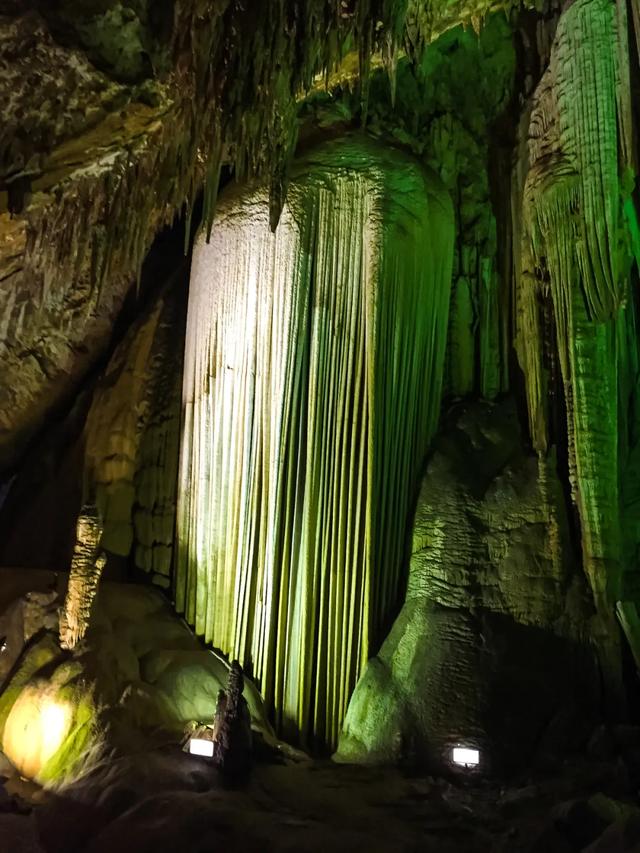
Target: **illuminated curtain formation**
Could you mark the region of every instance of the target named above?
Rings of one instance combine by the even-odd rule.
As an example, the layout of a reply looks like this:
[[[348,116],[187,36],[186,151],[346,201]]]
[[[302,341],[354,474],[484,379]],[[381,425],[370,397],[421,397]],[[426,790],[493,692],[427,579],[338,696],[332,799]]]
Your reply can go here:
[[[210,244],[201,239],[193,254],[184,379],[184,419],[179,490],[176,607],[208,642],[244,663],[257,680],[282,732],[334,745],[354,683],[401,591],[400,572],[409,502],[439,411],[450,292],[453,227],[451,203],[438,181],[407,156],[357,136],[319,146],[296,165],[277,233],[270,233],[267,191],[258,187],[234,191],[221,199]]]
[[[530,426],[534,447],[543,454],[553,442],[550,387],[549,329],[554,334],[565,405],[569,474],[573,500],[579,512],[583,562],[599,611],[612,618],[612,603],[637,593],[625,588],[637,567],[636,542],[632,543],[631,572],[624,578],[626,535],[619,513],[628,464],[625,457],[637,442],[638,392],[638,305],[629,286],[633,254],[640,265],[636,208],[633,195],[635,163],[628,10],[626,0],[576,0],[563,11],[551,50],[549,65],[535,93],[527,142],[528,171],[522,187],[522,232],[515,291],[517,351],[526,378]],[[636,35],[640,39],[640,18],[636,14]],[[602,633],[615,638],[615,626]]]

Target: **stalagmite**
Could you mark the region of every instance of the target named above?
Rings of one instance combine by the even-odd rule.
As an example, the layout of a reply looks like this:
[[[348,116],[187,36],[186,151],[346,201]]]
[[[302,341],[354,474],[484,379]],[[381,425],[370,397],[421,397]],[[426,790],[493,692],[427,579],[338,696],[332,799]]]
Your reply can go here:
[[[63,609],[60,615],[60,644],[62,648],[73,649],[84,636],[88,627],[93,602],[105,562],[104,554],[99,550],[102,533],[102,525],[97,507],[85,504],[79,516],[77,526],[77,537],[69,576],[68,587]]]
[[[404,155],[357,137],[321,145],[297,163],[278,229],[271,235],[266,190],[261,187],[233,192],[221,201],[209,247],[202,238],[193,256],[185,359],[184,420],[179,487],[176,604],[205,640],[238,659],[257,679],[282,731],[333,745],[357,676],[401,594],[400,570],[409,501],[439,413],[451,274],[453,219],[450,199],[437,180]]]

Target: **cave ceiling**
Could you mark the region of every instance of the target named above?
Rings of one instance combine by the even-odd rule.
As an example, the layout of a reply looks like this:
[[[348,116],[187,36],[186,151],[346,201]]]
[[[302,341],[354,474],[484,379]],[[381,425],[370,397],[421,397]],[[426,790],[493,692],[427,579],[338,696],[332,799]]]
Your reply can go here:
[[[0,337],[4,376],[0,388],[0,469],[10,471],[48,416],[65,406],[108,344],[114,323],[157,231],[184,210],[189,215],[198,192],[205,186],[204,218],[211,222],[220,167],[227,163],[238,176],[261,173],[270,180],[272,226],[277,220],[286,188],[286,166],[297,140],[296,102],[308,91],[368,78],[372,67],[385,65],[393,82],[398,56],[420,56],[429,40],[460,23],[479,31],[486,13],[512,4],[484,2],[348,2],[337,7],[320,2],[180,2],[69,0],[54,2],[0,2],[0,95],[4,117],[0,130]],[[369,86],[360,86],[363,109]]]

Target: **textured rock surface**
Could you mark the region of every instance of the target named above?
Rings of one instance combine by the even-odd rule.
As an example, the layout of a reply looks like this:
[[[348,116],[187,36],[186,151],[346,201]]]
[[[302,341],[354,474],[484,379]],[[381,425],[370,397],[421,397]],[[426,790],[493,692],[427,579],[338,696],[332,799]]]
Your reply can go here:
[[[460,743],[480,747],[486,770],[501,771],[578,744],[588,733],[588,720],[598,710],[599,684],[585,633],[591,613],[586,586],[579,573],[572,572],[560,483],[550,467],[525,451],[513,403],[462,405],[447,416],[435,444],[420,491],[413,528],[406,601],[378,655],[370,661],[350,701],[337,756],[342,761],[427,761],[440,766],[449,764],[451,746]]]
[[[3,18],[0,27],[0,78],[3,95],[2,124],[0,131],[0,180],[5,179],[8,188],[17,175],[25,174],[35,179],[43,170],[46,159],[55,146],[97,124],[119,102],[124,103],[128,97],[125,89],[97,70],[82,52],[56,43],[43,19],[35,10],[15,18]]]
[[[398,600],[403,531],[409,496],[439,414],[445,351],[453,241],[453,216],[450,200],[439,179],[406,154],[373,143],[361,134],[318,145],[296,162],[283,215],[275,236],[269,231],[265,188],[246,188],[222,197],[210,246],[201,239],[195,251],[190,290],[183,397],[185,406],[179,489],[176,607],[206,640],[242,662],[260,683],[266,700],[277,709],[279,725],[293,736],[334,744],[349,693],[385,617]]]
[[[0,348],[3,380],[0,384],[0,471],[12,466],[51,413],[67,403],[107,345],[111,329],[153,237],[162,224],[170,221],[184,204],[191,210],[200,187],[206,186],[204,216],[211,222],[222,160],[232,164],[239,178],[262,170],[271,185],[271,225],[276,223],[285,196],[287,162],[296,146],[295,98],[322,72],[336,67],[348,43],[359,49],[360,67],[366,80],[372,49],[384,47],[387,64],[392,69],[401,44],[417,52],[436,34],[462,20],[478,25],[491,7],[512,4],[461,0],[429,6],[362,0],[336,14],[321,0],[251,4],[181,0],[173,4],[111,0],[66,0],[56,5],[6,2],[0,16],[0,97],[7,108],[0,134]]]
[[[638,590],[635,488],[638,450],[638,306],[637,297],[638,225],[633,193],[637,152],[634,148],[631,97],[634,29],[640,21],[627,17],[627,4],[580,0],[564,9],[549,51],[549,63],[524,114],[512,204],[517,227],[515,253],[515,345],[524,374],[533,444],[543,454],[550,443],[566,458],[566,473],[579,522],[582,560],[599,614],[599,653],[614,705],[622,708],[619,640],[614,617],[615,600],[636,599]]]
[[[154,582],[168,588],[173,541],[181,407],[181,376],[186,300],[186,270],[179,241],[172,240],[145,269],[142,284],[151,288],[140,313],[115,348],[103,372],[88,385],[65,420],[53,424],[48,436],[33,446],[27,462],[12,481],[0,513],[0,564],[37,567],[50,564],[64,570],[72,559],[76,520],[83,501],[95,501],[102,518],[102,546],[108,558],[107,574],[113,578],[127,563],[149,573]],[[33,525],[38,525],[38,539],[29,535]]]
[[[528,170],[524,184],[522,247],[516,287],[518,333],[516,343],[526,378],[532,436],[537,449],[544,449],[553,431],[553,405],[565,408],[571,489],[580,515],[583,557],[596,600],[602,608],[622,594],[622,533],[620,527],[621,486],[627,449],[635,447],[637,360],[635,299],[627,299],[628,288],[637,284],[629,269],[636,225],[633,204],[625,199],[634,180],[627,170],[628,68],[627,21],[616,16],[616,5],[596,0],[581,0],[570,7],[560,19],[548,67],[534,95],[528,142]]]
[[[134,565],[150,574],[155,583],[168,587],[174,534],[181,408],[181,380],[184,321],[182,290],[187,283],[179,280],[163,291],[143,317],[133,326],[114,354],[97,385],[84,429],[84,482],[97,501],[103,520],[102,547],[109,553],[126,558],[132,555]]]
[[[0,291],[2,378],[0,389],[0,466],[7,467],[39,428],[46,417],[67,401],[108,346],[115,322],[165,210],[156,208],[151,181],[161,180],[167,151],[159,142],[158,112],[137,104],[121,116],[107,118],[100,128],[60,146],[48,161],[48,171],[26,214],[15,219],[0,211],[0,267],[3,275]],[[134,156],[138,161],[138,172],[128,172],[124,166]]]
[[[104,744],[92,682],[86,679],[82,664],[61,654],[55,634],[47,631],[28,647],[0,698],[0,740],[2,751],[23,777],[35,780],[44,785],[61,785],[80,774],[99,757]]]
[[[91,611],[105,562],[105,557],[101,550],[101,542],[103,531],[102,519],[96,507],[91,505],[84,505],[78,519],[76,541],[69,576],[67,592],[60,617],[60,628],[59,635],[61,648],[73,649],[84,636],[89,626]]]
[[[48,416],[65,406],[109,344],[115,323],[157,229],[172,219],[203,173],[197,157],[188,81],[193,68],[185,63],[181,90],[172,76],[145,87],[124,87],[89,64],[84,48],[95,58],[89,30],[106,32],[111,49],[124,58],[135,14],[126,26],[118,25],[117,15],[126,15],[126,3],[99,4],[92,17],[91,4],[66,4],[48,10],[47,21],[33,13],[0,17],[1,43],[4,49],[0,89],[9,106],[3,167],[5,192],[0,192],[0,339],[2,379],[0,386],[0,471],[12,466]],[[71,18],[86,33],[75,40],[69,34]],[[111,32],[99,23],[111,15]],[[17,188],[23,193],[16,208]]]
[[[24,635],[16,666],[0,697],[0,739],[2,750],[23,775],[51,787],[61,787],[91,769],[107,750],[136,748],[141,743],[179,741],[192,723],[213,721],[218,693],[227,683],[229,667],[221,658],[202,648],[187,626],[173,614],[160,592],[142,587],[107,583],[101,586],[93,604],[90,628],[72,653],[61,651],[47,616],[52,608],[44,608],[36,639]],[[246,682],[245,693],[253,725],[270,741],[274,742],[260,695],[253,684]]]
[[[379,68],[371,77],[366,126],[367,132],[385,144],[405,147],[439,175],[452,198],[456,222],[449,336],[445,373],[445,392],[459,397],[474,391],[490,398],[507,389],[508,377],[510,256],[505,224],[500,221],[501,237],[499,241],[496,216],[503,208],[506,212],[508,199],[492,199],[491,180],[500,179],[503,158],[510,164],[509,139],[500,139],[494,126],[507,108],[515,87],[516,60],[514,31],[503,15],[488,16],[479,34],[459,26],[434,41],[417,65],[406,57],[399,59],[391,92],[387,73]],[[346,122],[357,123],[361,120],[359,95],[350,86],[335,86],[328,92],[315,92],[301,108],[305,122],[301,134],[317,132],[317,127],[344,127]]]

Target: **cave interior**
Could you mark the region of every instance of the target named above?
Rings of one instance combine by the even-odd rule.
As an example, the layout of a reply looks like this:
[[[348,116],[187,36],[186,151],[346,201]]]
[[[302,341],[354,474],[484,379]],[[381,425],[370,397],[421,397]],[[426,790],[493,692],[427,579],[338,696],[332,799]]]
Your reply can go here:
[[[212,851],[433,851],[437,853],[609,853],[640,850],[640,187],[640,2],[632,0],[0,0],[0,852],[5,853],[208,853]]]

